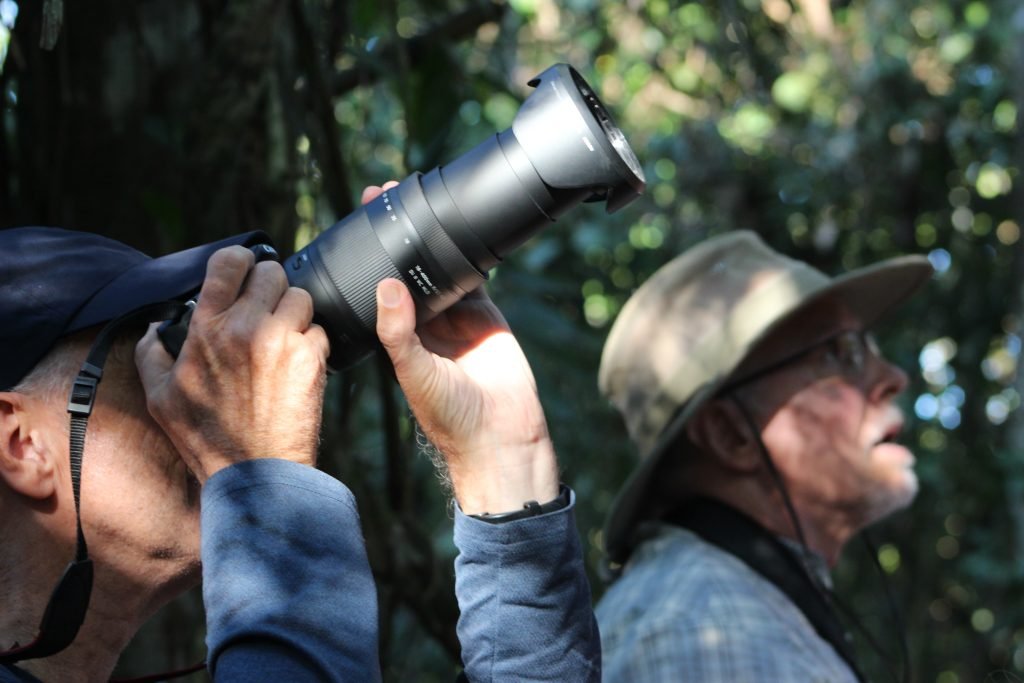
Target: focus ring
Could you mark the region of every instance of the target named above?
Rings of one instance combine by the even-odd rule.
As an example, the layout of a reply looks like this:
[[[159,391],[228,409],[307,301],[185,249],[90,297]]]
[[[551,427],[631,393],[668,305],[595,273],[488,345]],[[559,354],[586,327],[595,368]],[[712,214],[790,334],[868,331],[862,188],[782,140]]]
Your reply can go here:
[[[439,222],[422,197],[411,196],[416,192],[401,192],[400,198],[411,222],[436,260],[443,264],[454,264],[465,260],[460,251],[443,230]],[[399,186],[400,192],[404,186]]]
[[[400,194],[400,199],[411,222],[417,231],[434,260],[441,265],[460,297],[480,285],[487,278],[467,258],[439,221],[430,206],[417,177],[414,182],[405,182],[397,188]]]
[[[343,297],[364,327],[371,333],[376,329],[376,287],[366,285],[376,283],[386,278],[395,278],[404,281],[378,240],[368,221],[360,221],[341,230],[335,230],[336,239],[327,241],[320,246],[325,268],[338,293]]]

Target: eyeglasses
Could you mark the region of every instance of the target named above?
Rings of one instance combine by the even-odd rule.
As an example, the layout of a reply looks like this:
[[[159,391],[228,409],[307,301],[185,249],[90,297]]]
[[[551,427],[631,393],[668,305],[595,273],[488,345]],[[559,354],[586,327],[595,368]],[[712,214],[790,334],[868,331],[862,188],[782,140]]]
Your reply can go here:
[[[864,375],[870,356],[880,357],[880,350],[874,335],[862,330],[844,330],[809,347],[796,352],[727,384],[719,393],[726,394],[743,385],[753,382],[799,361],[825,347],[825,358],[836,367],[843,376],[853,381],[858,381]]]
[[[847,331],[839,334],[826,341],[829,345],[828,356],[838,367],[845,376],[852,378],[860,378],[864,373],[870,356],[881,357],[881,351],[873,334],[863,331]]]

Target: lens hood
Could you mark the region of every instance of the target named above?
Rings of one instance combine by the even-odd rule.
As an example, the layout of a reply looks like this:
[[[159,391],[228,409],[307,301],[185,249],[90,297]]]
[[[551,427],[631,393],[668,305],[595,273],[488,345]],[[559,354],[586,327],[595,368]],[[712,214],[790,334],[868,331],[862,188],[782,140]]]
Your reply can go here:
[[[513,134],[544,183],[557,189],[586,189],[593,192],[586,201],[605,201],[608,214],[616,211],[636,199],[645,190],[645,178],[639,162],[610,115],[585,80],[568,64],[561,63],[551,66],[528,83],[535,89],[523,103],[512,123]]]

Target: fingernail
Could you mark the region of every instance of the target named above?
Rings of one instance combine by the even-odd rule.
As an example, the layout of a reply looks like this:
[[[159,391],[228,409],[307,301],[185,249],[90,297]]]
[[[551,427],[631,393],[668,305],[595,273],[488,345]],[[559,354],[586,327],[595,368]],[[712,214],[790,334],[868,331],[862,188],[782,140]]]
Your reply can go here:
[[[402,286],[397,282],[393,280],[389,280],[379,283],[377,291],[378,299],[383,306],[389,308],[394,308],[398,306],[401,296],[400,288]]]

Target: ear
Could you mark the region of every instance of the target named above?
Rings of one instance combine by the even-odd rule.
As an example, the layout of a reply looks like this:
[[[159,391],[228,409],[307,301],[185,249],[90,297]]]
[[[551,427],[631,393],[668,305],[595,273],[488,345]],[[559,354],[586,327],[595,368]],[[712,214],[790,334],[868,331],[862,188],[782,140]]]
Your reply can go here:
[[[754,473],[762,465],[756,441],[757,435],[752,434],[749,426],[736,405],[726,399],[715,399],[700,409],[689,422],[686,427],[689,440],[718,465],[735,472],[744,473]]]
[[[41,500],[51,497],[56,491],[56,454],[43,439],[41,431],[33,424],[32,417],[33,410],[39,411],[43,408],[35,400],[15,392],[0,392],[0,477],[8,487],[25,496]]]

